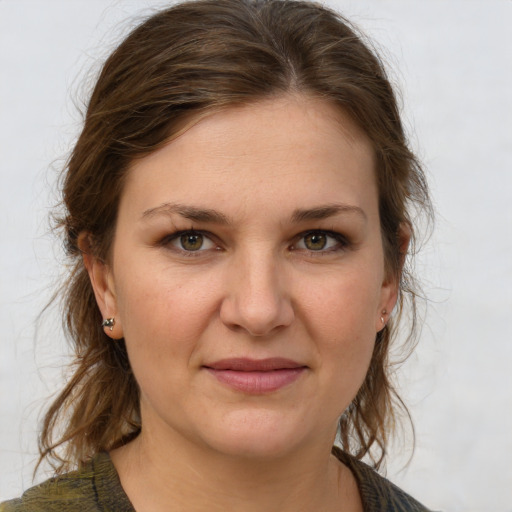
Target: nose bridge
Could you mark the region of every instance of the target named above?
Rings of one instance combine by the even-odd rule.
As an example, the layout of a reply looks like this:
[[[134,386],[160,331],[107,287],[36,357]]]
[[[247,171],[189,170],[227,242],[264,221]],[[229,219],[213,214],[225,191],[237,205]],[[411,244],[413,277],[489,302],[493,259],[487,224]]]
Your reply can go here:
[[[286,283],[278,257],[273,249],[263,242],[240,251],[236,256],[229,271],[229,289],[223,305],[223,320],[232,327],[244,329],[253,336],[264,336],[276,329],[290,324],[293,318],[293,311]]]

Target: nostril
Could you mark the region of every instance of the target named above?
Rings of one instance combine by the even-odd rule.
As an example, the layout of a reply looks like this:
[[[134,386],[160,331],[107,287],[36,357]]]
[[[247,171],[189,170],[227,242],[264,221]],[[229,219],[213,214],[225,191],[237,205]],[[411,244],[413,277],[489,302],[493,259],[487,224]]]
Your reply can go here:
[[[294,314],[292,304],[289,298],[288,287],[285,280],[286,274],[282,272],[274,250],[269,248],[251,246],[239,251],[230,266],[229,272],[226,276],[226,294],[221,304],[220,315],[221,319],[226,326],[232,330],[242,330],[254,337],[264,337],[291,324],[294,318]]]
[[[260,337],[267,336],[290,325],[293,321],[294,315],[291,304],[287,301],[281,298],[276,298],[269,300],[268,298],[264,300],[246,300],[245,302],[238,300],[227,300],[222,304],[220,317],[224,324],[230,329],[236,331],[245,331],[250,335],[254,337]]]

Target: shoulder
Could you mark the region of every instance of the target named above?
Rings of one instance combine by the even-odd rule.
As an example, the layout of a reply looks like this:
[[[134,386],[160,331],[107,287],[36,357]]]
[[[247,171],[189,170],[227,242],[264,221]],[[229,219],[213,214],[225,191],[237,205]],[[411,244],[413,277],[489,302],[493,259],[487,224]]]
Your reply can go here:
[[[82,510],[91,511],[100,510],[93,506],[95,501],[93,479],[91,474],[75,471],[58,477],[52,478],[40,484],[29,489],[19,498],[0,504],[0,512],[33,512],[60,511],[65,510],[71,512],[80,510],[77,504],[79,500],[84,506]]]
[[[92,512],[113,509],[125,512],[132,512],[133,509],[122,489],[117,474],[108,454],[102,453],[97,455],[89,462],[83,465],[80,469],[48,480],[27,490],[21,497],[0,504],[0,512]]]
[[[334,447],[333,453],[342,463],[349,467],[357,480],[364,507],[364,512],[431,512],[427,508],[367,465]]]

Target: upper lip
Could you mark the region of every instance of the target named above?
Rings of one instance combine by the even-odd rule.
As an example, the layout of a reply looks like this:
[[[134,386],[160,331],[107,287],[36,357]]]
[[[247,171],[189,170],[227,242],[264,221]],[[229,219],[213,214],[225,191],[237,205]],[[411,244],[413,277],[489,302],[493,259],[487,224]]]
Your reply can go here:
[[[244,358],[232,358],[220,360],[204,365],[207,368],[217,370],[221,370],[244,371],[248,372],[253,371],[270,371],[284,369],[302,368],[306,366],[290,359],[277,357],[275,358],[256,359]]]

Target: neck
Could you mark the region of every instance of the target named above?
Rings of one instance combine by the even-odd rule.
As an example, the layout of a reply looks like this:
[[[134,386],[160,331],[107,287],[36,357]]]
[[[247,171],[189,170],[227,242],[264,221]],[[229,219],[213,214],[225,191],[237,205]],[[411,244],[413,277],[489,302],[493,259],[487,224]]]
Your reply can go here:
[[[143,431],[137,439],[110,454],[118,472],[124,489],[138,512],[152,511],[181,512],[217,511],[272,512],[354,511],[361,510],[359,495],[355,481],[349,470],[330,454],[330,446],[313,446],[276,458],[261,458],[232,456],[210,450],[201,450],[195,445],[182,438],[171,445],[173,449],[163,449],[164,444]]]

